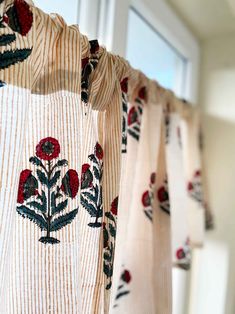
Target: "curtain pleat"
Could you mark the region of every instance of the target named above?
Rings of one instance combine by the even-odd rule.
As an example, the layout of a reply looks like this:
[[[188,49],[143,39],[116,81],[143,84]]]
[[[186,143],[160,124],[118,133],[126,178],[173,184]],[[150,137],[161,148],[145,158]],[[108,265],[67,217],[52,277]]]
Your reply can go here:
[[[68,26],[62,18],[55,14],[49,15],[22,0],[1,0],[0,5],[0,221],[0,286],[1,314],[37,314],[54,313],[58,314],[145,313],[170,314],[172,310],[172,266],[176,265],[186,270],[190,267],[190,247],[203,245],[205,225],[212,228],[213,216],[209,208],[206,186],[206,176],[199,143],[200,123],[198,112],[137,70],[132,69],[127,61],[108,52],[95,41],[90,41],[80,33],[78,26]]]

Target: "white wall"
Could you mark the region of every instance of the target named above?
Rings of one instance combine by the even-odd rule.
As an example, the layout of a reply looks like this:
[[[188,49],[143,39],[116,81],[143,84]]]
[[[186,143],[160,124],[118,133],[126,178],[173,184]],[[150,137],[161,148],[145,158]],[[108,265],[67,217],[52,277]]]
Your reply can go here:
[[[214,231],[208,233],[206,237],[206,246],[201,250],[197,250],[194,255],[194,263],[192,281],[192,296],[191,301],[190,314],[235,314],[235,304],[234,300],[235,296],[235,35],[231,34],[232,35],[208,40],[202,46],[202,60],[200,90],[201,108],[205,114],[203,120],[205,139],[205,158],[208,177],[209,191],[212,209],[214,210],[216,227]]]

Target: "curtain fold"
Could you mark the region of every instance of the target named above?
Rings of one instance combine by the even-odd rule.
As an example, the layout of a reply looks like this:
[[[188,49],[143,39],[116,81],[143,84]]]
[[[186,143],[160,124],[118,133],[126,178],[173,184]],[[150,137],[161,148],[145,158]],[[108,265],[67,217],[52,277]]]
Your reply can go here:
[[[205,185],[206,177],[199,145],[200,122],[198,111],[166,90],[139,71],[132,69],[127,61],[108,52],[95,41],[89,41],[87,37],[80,34],[78,26],[67,26],[62,17],[55,14],[49,15],[22,0],[0,0],[0,212],[0,289],[1,311],[5,314],[54,313],[58,314],[87,313],[149,313],[170,314],[172,310],[171,272],[173,264],[187,270],[190,265],[190,247],[203,245],[205,224],[211,227],[213,223],[213,216],[209,209]]]

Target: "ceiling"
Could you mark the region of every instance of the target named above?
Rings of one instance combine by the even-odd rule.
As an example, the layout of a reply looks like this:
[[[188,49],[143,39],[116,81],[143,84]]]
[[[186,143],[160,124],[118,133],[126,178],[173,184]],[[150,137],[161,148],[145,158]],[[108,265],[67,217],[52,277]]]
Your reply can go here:
[[[203,40],[228,34],[235,33],[235,0],[166,0],[175,10],[189,27],[194,34],[200,39]]]

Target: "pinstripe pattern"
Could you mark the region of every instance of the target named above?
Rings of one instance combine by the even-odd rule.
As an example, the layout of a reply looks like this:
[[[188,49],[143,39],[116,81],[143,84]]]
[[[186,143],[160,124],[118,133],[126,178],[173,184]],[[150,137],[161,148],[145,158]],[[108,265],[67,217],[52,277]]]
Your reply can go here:
[[[142,240],[138,238],[135,224],[137,205],[142,178],[140,168],[145,167],[145,179],[149,171],[165,171],[165,165],[161,158],[164,149],[158,142],[160,133],[161,109],[174,96],[129,66],[128,62],[117,56],[110,54],[102,46],[98,52],[99,62],[97,67],[90,77],[90,98],[87,105],[83,104],[80,98],[81,84],[81,59],[89,56],[89,40],[80,34],[78,27],[66,25],[63,19],[57,15],[48,15],[32,5],[30,9],[33,13],[33,25],[26,37],[16,33],[16,41],[9,45],[0,47],[0,53],[13,49],[33,48],[31,55],[25,60],[0,71],[0,80],[7,84],[0,88],[0,270],[0,314],[73,314],[114,313],[112,306],[123,261],[129,262],[139,272],[138,283],[132,296],[122,307],[116,309],[115,313],[129,313],[132,309],[130,300],[134,303],[137,296],[140,307],[136,308],[141,313],[171,314],[171,261],[170,238],[170,217],[159,211],[156,199],[154,206],[154,220],[151,231],[147,230],[149,221],[141,228]],[[103,200],[103,222],[108,222],[104,214],[110,210],[111,202],[120,194],[121,205],[117,231],[123,234],[117,234],[116,252],[114,256],[114,278],[112,290],[106,290],[107,280],[103,272],[103,228],[89,228],[90,216],[80,204],[80,189],[76,198],[70,199],[66,213],[79,206],[79,212],[71,224],[51,234],[61,241],[57,245],[46,245],[38,241],[42,234],[41,230],[32,222],[19,216],[16,211],[19,174],[24,169],[30,169],[35,174],[36,166],[29,163],[29,158],[35,154],[35,147],[44,137],[54,137],[59,141],[61,149],[60,156],[68,161],[68,169],[75,169],[80,175],[82,165],[89,162],[88,156],[93,153],[95,144],[99,142],[104,149]],[[124,77],[129,77],[129,103],[132,104],[140,87],[148,86],[150,92],[146,104],[148,108],[143,127],[144,137],[140,138],[141,146],[137,144],[130,145],[127,158],[121,158],[121,136],[122,106],[120,82]],[[138,290],[145,269],[135,260],[140,244],[147,249],[145,256],[151,260],[147,278],[151,278],[153,264],[158,275],[154,278],[153,291],[146,295],[158,295],[153,302],[145,303]],[[181,101],[173,101],[171,110],[178,113],[184,119],[190,116],[191,108]],[[5,0],[0,5],[0,17],[4,14],[9,6],[13,4],[14,0]],[[129,259],[125,257],[123,249],[124,234],[128,235]],[[127,173],[133,174],[132,181],[134,188],[126,192],[128,180]],[[12,29],[8,26],[0,29],[1,35],[13,33]],[[146,139],[154,132],[158,133],[156,138]],[[149,288],[152,284],[149,279],[144,286]],[[130,215],[124,212],[125,208],[132,211]],[[63,168],[61,178],[67,170]],[[145,162],[145,152],[149,154]]]

